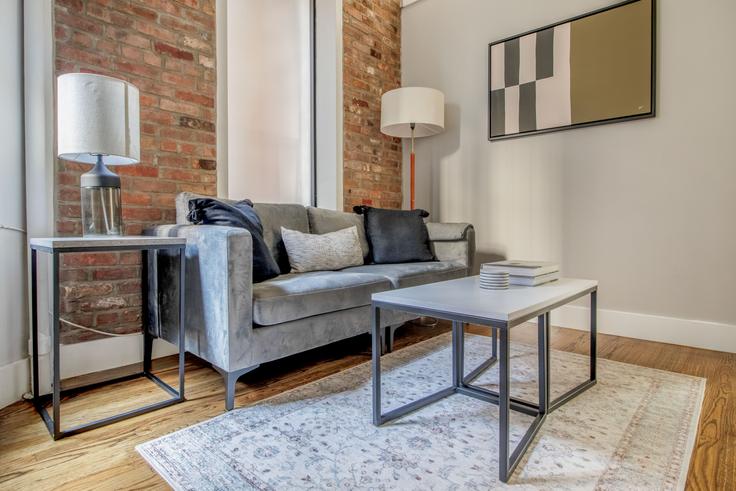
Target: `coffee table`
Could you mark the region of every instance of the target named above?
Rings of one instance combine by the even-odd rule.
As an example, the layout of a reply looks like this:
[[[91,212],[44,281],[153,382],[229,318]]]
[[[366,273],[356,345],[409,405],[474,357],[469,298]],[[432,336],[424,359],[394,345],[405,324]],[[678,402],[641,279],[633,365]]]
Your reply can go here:
[[[565,278],[535,287],[512,286],[507,290],[486,290],[479,288],[479,276],[475,276],[372,294],[372,328],[373,422],[377,427],[453,394],[467,395],[499,406],[499,480],[507,482],[544,421],[547,415],[596,383],[596,341],[597,281]],[[452,321],[452,382],[444,389],[385,413],[381,409],[381,327],[380,319],[381,311],[388,309],[435,317]],[[588,380],[569,390],[555,399],[550,398],[549,318],[551,310],[588,295],[590,296],[590,367]],[[510,329],[535,318],[538,325],[539,395],[536,403],[510,396],[509,349]],[[492,327],[493,348],[490,357],[466,375],[464,365],[464,328],[466,323]],[[509,410],[518,411],[536,418],[510,454],[509,441]],[[495,392],[481,387],[472,385],[472,381],[498,361],[499,366],[499,391]]]

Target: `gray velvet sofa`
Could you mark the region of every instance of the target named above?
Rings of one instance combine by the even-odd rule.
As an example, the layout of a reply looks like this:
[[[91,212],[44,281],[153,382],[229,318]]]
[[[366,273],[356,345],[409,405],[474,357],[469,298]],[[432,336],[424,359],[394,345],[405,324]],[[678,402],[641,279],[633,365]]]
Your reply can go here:
[[[438,261],[434,262],[381,265],[367,264],[338,271],[325,271],[296,274],[288,273],[288,261],[280,234],[280,226],[309,233],[326,233],[355,224],[359,226],[364,254],[369,252],[360,215],[291,204],[256,204],[255,208],[263,223],[265,240],[284,274],[267,281],[254,284],[251,279],[252,249],[251,235],[245,229],[221,226],[187,224],[186,217],[189,199],[199,196],[182,192],[177,198],[177,224],[157,226],[146,231],[148,235],[187,237],[186,258],[186,308],[185,312],[186,350],[212,364],[223,376],[226,386],[226,409],[232,409],[236,382],[239,377],[264,363],[370,331],[370,296],[377,292],[465,276],[472,265],[475,243],[473,226],[463,223],[428,223],[431,245]],[[155,336],[176,343],[178,339],[177,322],[178,304],[177,257],[161,252],[149,256],[148,296],[146,313],[148,330]],[[415,316],[387,311],[381,318],[386,328],[383,342],[386,350],[392,350],[394,329]]]

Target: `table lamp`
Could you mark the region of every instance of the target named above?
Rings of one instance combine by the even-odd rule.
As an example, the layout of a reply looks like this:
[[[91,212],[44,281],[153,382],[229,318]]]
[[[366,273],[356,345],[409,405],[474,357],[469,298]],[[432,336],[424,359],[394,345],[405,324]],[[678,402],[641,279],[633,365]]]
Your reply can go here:
[[[444,130],[444,94],[436,89],[421,87],[404,87],[389,91],[383,94],[381,100],[381,132],[390,136],[404,138],[411,137],[410,180],[410,204],[412,211],[415,207],[415,165],[414,138],[424,137],[438,134]]]
[[[129,165],[138,163],[140,159],[140,140],[139,91],[135,86],[122,80],[94,74],[72,73],[58,76],[57,151],[60,159],[95,165],[90,171],[82,175],[80,180],[83,236],[123,235],[121,207],[121,179],[105,165]]]

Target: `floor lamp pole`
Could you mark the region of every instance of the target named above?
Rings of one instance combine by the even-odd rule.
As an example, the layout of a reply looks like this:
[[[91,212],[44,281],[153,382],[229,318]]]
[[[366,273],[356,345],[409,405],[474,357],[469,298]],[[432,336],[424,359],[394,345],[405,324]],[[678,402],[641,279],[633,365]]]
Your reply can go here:
[[[411,143],[410,166],[410,209],[413,210],[415,209],[415,158],[414,143],[415,123],[410,123],[411,135]]]
[[[411,135],[410,174],[410,209],[415,210],[415,151],[414,147],[415,129],[415,123],[410,123]],[[430,317],[423,316],[418,319],[417,323],[425,327],[431,327],[437,325],[437,319]]]

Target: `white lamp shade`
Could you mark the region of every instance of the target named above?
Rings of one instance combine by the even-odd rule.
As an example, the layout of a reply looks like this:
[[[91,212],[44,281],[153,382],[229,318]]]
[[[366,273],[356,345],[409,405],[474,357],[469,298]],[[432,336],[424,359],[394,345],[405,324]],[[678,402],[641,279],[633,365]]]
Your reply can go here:
[[[103,155],[104,164],[117,165],[134,164],[140,162],[140,122],[139,91],[134,85],[118,79],[94,74],[75,73],[58,76],[57,150],[59,158],[85,163],[95,163],[98,155]]]
[[[411,123],[415,125],[414,137],[423,137],[438,134],[444,130],[444,94],[436,89],[421,87],[404,87],[389,91],[383,94],[381,100],[381,132],[387,135],[402,138],[411,136]]]

